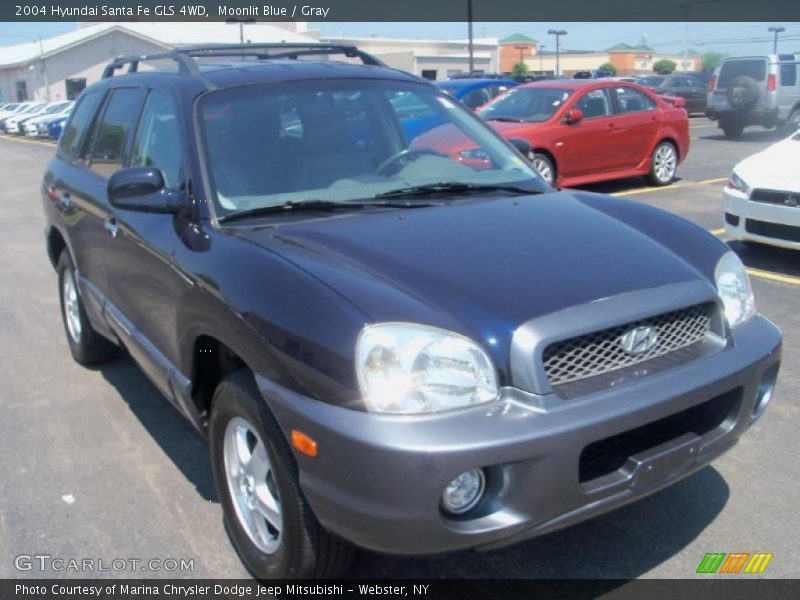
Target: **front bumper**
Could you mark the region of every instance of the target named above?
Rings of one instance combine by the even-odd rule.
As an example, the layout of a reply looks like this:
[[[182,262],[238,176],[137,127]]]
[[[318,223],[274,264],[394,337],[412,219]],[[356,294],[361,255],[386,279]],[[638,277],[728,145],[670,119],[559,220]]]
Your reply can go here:
[[[447,413],[409,417],[372,414],[333,406],[288,391],[261,377],[256,382],[287,436],[295,428],[311,436],[318,444],[318,457],[297,454],[300,482],[309,503],[322,524],[332,533],[370,550],[403,555],[434,554],[467,548],[495,548],[565,527],[643,497],[702,468],[733,445],[754,420],[753,412],[761,380],[774,379],[780,362],[781,333],[767,320],[759,316],[736,328],[725,350],[669,370],[581,398],[563,401],[543,410],[533,397],[514,388],[504,388],[501,398],[488,405]],[[446,484],[463,471],[480,467],[487,473],[487,493],[480,505],[461,518],[447,517],[440,508],[440,497]],[[595,478],[581,480],[586,464],[584,448],[608,437],[612,440],[625,438],[618,433],[652,431],[640,437],[635,455],[624,457],[620,467]],[[675,429],[677,438],[664,439],[664,431],[656,432],[641,427],[652,423],[673,423],[673,415],[716,407],[713,421],[697,431]],[[641,439],[654,440],[654,447],[643,447]]]
[[[723,192],[725,209],[725,226],[726,232],[733,240],[752,241],[791,249],[800,250],[800,208],[760,202],[751,201],[745,193],[725,187]]]

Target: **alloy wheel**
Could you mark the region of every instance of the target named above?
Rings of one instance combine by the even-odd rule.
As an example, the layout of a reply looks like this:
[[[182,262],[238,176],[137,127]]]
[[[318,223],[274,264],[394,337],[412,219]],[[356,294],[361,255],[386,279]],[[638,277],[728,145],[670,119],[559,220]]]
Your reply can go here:
[[[672,180],[676,172],[677,160],[677,156],[673,147],[669,144],[662,144],[656,151],[654,158],[654,165],[653,169],[656,177],[662,182],[668,182]]]
[[[267,448],[254,426],[243,417],[234,417],[227,425],[224,436],[224,464],[228,488],[239,523],[253,543],[264,553],[271,554],[278,550],[281,542],[282,512],[272,465],[270,461]]]
[[[63,304],[63,310],[68,332],[73,342],[79,345],[81,337],[82,328],[79,299],[77,288],[72,271],[68,269],[64,271],[62,286]]]

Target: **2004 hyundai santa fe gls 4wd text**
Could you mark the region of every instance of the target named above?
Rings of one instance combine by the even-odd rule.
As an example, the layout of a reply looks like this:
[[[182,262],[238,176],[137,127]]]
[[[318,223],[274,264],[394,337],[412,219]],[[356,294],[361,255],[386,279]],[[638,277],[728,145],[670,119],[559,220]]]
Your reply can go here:
[[[69,350],[80,364],[99,363],[123,346],[163,394],[209,439],[214,479],[232,542],[248,569],[259,578],[328,576],[343,571],[355,547],[407,556],[499,547],[573,524],[635,500],[693,473],[731,447],[769,403],[780,363],[781,333],[757,312],[747,274],[740,260],[717,238],[676,216],[639,204],[582,191],[557,191],[543,181],[519,152],[470,111],[426,81],[388,67],[351,46],[250,45],[243,47],[189,48],[163,55],[116,59],[78,101],[42,182],[48,252],[56,271]],[[457,128],[480,150],[463,161],[414,141]],[[153,58],[176,66],[139,72],[139,62]]]

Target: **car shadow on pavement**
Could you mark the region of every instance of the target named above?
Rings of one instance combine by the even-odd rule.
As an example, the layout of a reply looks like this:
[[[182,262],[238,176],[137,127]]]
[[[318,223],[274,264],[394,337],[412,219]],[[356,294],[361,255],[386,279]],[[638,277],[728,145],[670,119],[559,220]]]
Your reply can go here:
[[[102,365],[99,370],[103,376],[117,391],[151,436],[183,474],[195,487],[202,498],[207,501],[218,502],[213,480],[207,444],[188,422],[147,378],[126,352],[122,351],[116,360]]]
[[[721,512],[729,497],[729,487],[721,475],[712,467],[707,467],[692,476],[654,495],[587,522],[504,549],[487,552],[463,552],[432,559],[413,559],[381,556],[364,552],[349,576],[361,578],[413,578],[562,579],[605,579],[628,580],[641,576],[681,551],[699,535]],[[691,556],[686,561],[691,565],[686,572],[670,575],[678,578],[690,576],[702,556]],[[609,589],[622,584],[609,582]]]
[[[745,129],[739,137],[732,139],[728,139],[720,129],[713,133],[708,133],[697,136],[701,139],[708,140],[721,140],[735,143],[740,142],[775,142],[783,139],[789,136],[791,132],[777,129],[768,130],[760,129]]]
[[[800,276],[800,251],[788,249],[757,243],[745,243],[738,241],[732,241],[728,243],[731,248],[741,259],[744,264],[749,268],[759,269],[796,277]]]

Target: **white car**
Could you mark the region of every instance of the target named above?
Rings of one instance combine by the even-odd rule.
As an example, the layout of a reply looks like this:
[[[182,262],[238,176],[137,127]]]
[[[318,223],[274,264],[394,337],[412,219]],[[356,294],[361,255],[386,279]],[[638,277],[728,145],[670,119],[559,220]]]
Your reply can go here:
[[[24,121],[22,127],[24,135],[35,136],[39,134],[38,126],[39,124],[57,116],[61,116],[68,115],[72,108],[74,102],[70,101],[56,102],[49,106],[37,116],[32,117]]]
[[[29,103],[29,106],[16,112],[10,117],[4,120],[3,127],[6,133],[21,133],[18,128],[18,125],[20,121],[39,114],[47,105],[43,102]]]
[[[724,189],[725,211],[725,225],[728,235],[735,240],[751,241],[800,250],[800,166],[800,130],[789,137],[742,161],[736,165]]]

